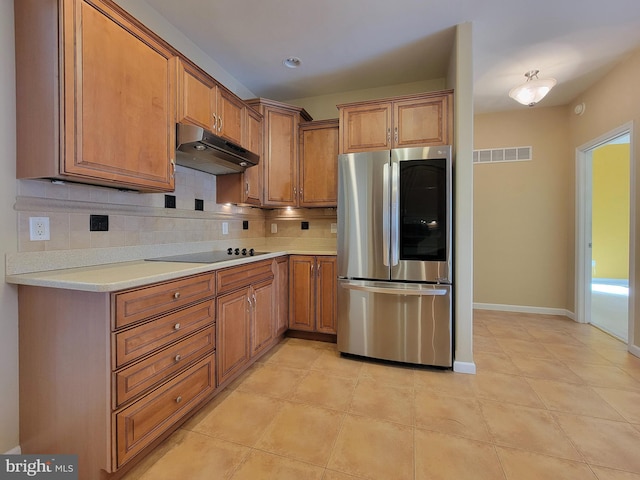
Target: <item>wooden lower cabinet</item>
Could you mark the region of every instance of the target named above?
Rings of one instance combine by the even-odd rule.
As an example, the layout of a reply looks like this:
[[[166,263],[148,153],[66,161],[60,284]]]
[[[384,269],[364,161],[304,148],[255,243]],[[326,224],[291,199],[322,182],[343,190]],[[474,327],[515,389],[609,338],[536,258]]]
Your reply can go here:
[[[144,450],[169,434],[189,415],[215,393],[215,274],[206,273],[119,292],[89,292],[19,285],[20,434],[22,454],[77,454],[79,462],[78,479],[98,480],[118,471]],[[148,315],[137,315],[145,310]]]
[[[336,323],[337,312],[336,301],[337,295],[336,256],[320,256],[290,255],[289,329],[322,333],[337,334]]]
[[[282,268],[277,265],[286,265],[286,256],[277,259],[260,261],[240,266],[223,269],[217,272],[218,291],[227,292],[217,297],[217,350],[218,354],[217,377],[217,386],[223,386],[236,377],[261,355],[278,342],[283,332],[279,324],[280,307],[283,281],[281,274]]]

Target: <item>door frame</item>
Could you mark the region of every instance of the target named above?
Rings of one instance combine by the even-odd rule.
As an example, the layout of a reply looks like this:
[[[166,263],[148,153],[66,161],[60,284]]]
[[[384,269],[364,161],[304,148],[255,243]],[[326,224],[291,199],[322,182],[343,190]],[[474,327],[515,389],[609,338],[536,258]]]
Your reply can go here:
[[[635,292],[635,269],[631,267],[635,264],[635,219],[636,215],[635,196],[634,123],[628,122],[576,148],[576,199],[575,220],[576,224],[575,235],[575,320],[580,323],[589,323],[591,306],[591,269],[588,265],[592,259],[590,243],[591,221],[591,177],[592,173],[591,162],[591,151],[615,138],[628,133],[630,138],[630,212],[629,225],[630,229],[629,248],[629,288],[631,292]],[[629,349],[633,345],[635,321],[635,315],[633,301],[633,295],[629,295],[628,312],[628,341]]]

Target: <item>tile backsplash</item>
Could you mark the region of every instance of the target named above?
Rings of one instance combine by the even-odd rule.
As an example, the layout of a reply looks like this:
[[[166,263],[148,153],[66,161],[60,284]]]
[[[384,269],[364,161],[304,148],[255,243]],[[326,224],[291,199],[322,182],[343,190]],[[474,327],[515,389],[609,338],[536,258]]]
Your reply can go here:
[[[173,245],[190,251],[189,245],[205,243],[224,246],[228,243],[233,245],[266,247],[272,249],[314,249],[335,250],[336,234],[331,232],[331,224],[336,222],[336,209],[288,209],[269,210],[216,203],[216,177],[209,174],[178,166],[176,170],[176,188],[172,193],[176,198],[176,208],[165,208],[165,193],[140,193],[95,186],[39,180],[18,180],[18,193],[15,206],[18,222],[17,250],[20,254],[31,252],[57,252],[95,249],[132,247],[141,252],[143,246]],[[29,237],[29,216],[50,218],[50,240],[32,242]],[[109,231],[89,231],[89,215],[108,215]],[[203,200],[204,211],[195,211],[195,199]],[[301,221],[309,221],[309,230],[301,230]],[[277,233],[271,233],[271,223],[277,223]],[[243,229],[243,221],[248,221],[248,229]],[[227,234],[223,234],[223,224],[226,224]]]

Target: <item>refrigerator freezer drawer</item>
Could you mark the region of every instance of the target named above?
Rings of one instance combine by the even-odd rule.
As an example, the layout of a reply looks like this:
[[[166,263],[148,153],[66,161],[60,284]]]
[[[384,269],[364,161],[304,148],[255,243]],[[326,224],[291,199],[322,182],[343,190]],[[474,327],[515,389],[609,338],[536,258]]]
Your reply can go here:
[[[338,329],[337,344],[340,352],[368,357],[415,364],[448,367],[452,367],[451,285],[446,285],[398,283],[339,279],[338,284]]]

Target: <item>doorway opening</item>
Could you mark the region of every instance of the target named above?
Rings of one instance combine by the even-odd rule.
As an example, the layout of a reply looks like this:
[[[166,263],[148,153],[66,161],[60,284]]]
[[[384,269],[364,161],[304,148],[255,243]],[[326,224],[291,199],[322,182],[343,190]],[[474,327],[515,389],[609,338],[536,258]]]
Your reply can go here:
[[[626,125],[578,149],[577,162],[578,191],[577,206],[577,272],[576,305],[577,321],[591,324],[627,343],[632,333],[629,296],[630,279],[631,211],[631,125]]]

